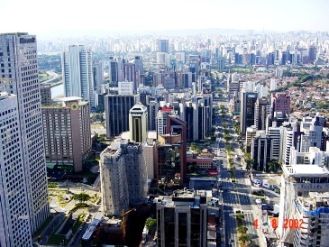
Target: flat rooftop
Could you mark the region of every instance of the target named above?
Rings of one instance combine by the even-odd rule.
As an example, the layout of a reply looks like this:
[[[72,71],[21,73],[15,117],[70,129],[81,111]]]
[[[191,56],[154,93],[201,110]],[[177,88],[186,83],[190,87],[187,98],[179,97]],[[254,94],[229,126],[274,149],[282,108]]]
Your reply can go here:
[[[325,166],[314,165],[306,164],[308,165],[299,164],[295,164],[291,166],[284,167],[288,173],[288,175],[298,175],[317,176],[327,176],[329,175],[329,171],[328,170]]]

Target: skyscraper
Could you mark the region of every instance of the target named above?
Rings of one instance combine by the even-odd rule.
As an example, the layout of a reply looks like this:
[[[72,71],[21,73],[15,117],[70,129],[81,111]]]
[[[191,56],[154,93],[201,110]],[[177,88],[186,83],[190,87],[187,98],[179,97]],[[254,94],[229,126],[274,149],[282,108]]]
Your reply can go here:
[[[282,112],[282,114],[289,116],[290,114],[290,96],[285,93],[276,93],[272,95],[271,103],[272,109],[272,117],[274,114],[274,112]]]
[[[255,110],[255,105],[257,98],[258,93],[252,92],[241,92],[240,111],[240,133],[244,135],[246,132],[246,128],[249,127],[254,124]]]
[[[23,156],[22,138],[20,129],[18,105],[16,95],[0,92],[0,149],[0,170],[1,174],[0,179],[0,246],[21,246],[22,242],[26,244],[25,246],[32,246],[32,242],[31,227],[29,219],[29,207],[27,189],[28,188],[25,174]]]
[[[130,132],[131,140],[137,142],[142,143],[146,141],[148,128],[147,126],[148,124],[148,114],[146,106],[140,103],[136,103],[132,108],[129,113],[129,128]]]
[[[40,85],[38,78],[37,43],[35,35],[30,35],[27,33],[0,34],[0,59],[1,63],[0,78],[6,78],[11,81],[7,90],[7,93],[16,94],[17,98],[19,113],[19,128],[21,132],[22,142],[22,163],[26,184],[26,190],[28,198],[28,202],[30,225],[33,232],[40,226],[49,215],[48,194],[47,178],[45,160],[44,139],[43,134],[41,108]],[[19,196],[12,200],[20,200]],[[11,127],[14,132],[16,128]]]
[[[156,51],[161,52],[163,52],[168,53],[169,51],[169,40],[161,39],[157,39],[156,42]]]
[[[91,108],[96,106],[94,91],[93,70],[92,58],[92,54],[91,49],[87,49],[82,45],[73,45],[69,47],[67,52],[63,52],[62,59],[62,70],[64,85],[64,92],[66,97],[73,96],[80,97],[89,102]]]
[[[132,107],[137,103],[138,99],[137,95],[106,95],[104,105],[105,105],[106,125],[106,132],[108,137],[114,137],[119,135],[123,132],[129,130],[129,112]]]

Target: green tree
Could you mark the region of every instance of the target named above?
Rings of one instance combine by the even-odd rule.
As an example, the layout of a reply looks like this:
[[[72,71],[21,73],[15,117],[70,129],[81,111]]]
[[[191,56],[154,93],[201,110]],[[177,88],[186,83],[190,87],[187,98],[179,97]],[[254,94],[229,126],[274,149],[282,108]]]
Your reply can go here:
[[[149,231],[156,227],[157,223],[156,219],[154,219],[150,217],[146,219],[146,223],[145,225],[147,230],[149,230]]]
[[[245,234],[244,234],[240,236],[238,240],[244,244],[251,241],[251,237]]]
[[[238,232],[244,234],[246,234],[248,229],[248,228],[242,225],[240,225],[237,229]]]
[[[89,200],[90,198],[90,196],[88,194],[84,193],[81,193],[79,194],[72,195],[74,196],[72,198],[75,200],[80,200],[80,202],[84,202]]]

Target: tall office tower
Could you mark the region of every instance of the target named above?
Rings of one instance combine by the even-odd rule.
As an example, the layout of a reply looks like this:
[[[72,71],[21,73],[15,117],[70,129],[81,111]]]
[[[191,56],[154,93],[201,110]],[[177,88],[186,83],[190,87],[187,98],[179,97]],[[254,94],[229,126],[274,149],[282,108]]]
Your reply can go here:
[[[90,117],[89,103],[85,101],[81,101],[81,98],[77,97],[63,97],[61,102],[56,105],[42,107],[42,112],[46,159],[47,163],[55,163],[55,164],[71,166],[75,172],[81,172],[83,162],[89,157],[92,146],[91,138]]]
[[[253,124],[252,126],[246,128],[246,142],[245,151],[249,153],[251,152],[252,140],[255,138],[256,134],[256,128]]]
[[[144,84],[144,71],[142,58],[139,56],[135,56],[134,62],[135,66],[136,82],[136,88],[139,88],[139,85]]]
[[[123,68],[124,76],[124,80],[127,81],[132,81],[134,84],[134,89],[135,93],[137,89],[136,80],[135,64],[131,63],[128,63],[124,64]]]
[[[269,138],[266,135],[264,130],[258,130],[260,131],[256,131],[256,135],[255,136],[252,140],[251,147],[251,156],[254,161],[254,164],[253,169],[258,171],[262,171],[266,172],[268,168],[267,169],[267,164],[270,160],[270,152],[271,142]]]
[[[167,117],[170,115],[174,115],[175,113],[172,107],[170,106],[164,106],[157,112],[156,121],[156,127],[157,135],[161,135],[167,133]]]
[[[142,152],[141,144],[127,141],[129,140],[115,140],[112,144],[103,151],[100,156],[100,175],[102,196],[103,200],[102,199],[104,213],[108,215],[120,215],[122,210],[126,210],[129,204],[136,205],[144,201],[146,197],[147,187],[147,179],[145,163]]]
[[[98,93],[98,95],[101,91],[101,84],[103,84],[104,78],[104,67],[103,62],[99,61],[97,62],[93,62],[93,75],[94,87],[94,91]]]
[[[182,246],[199,246],[201,247],[212,246],[212,243],[207,239],[212,233],[210,225],[211,225],[210,221],[217,216],[209,214],[211,210],[207,209],[208,196],[205,191],[198,191],[185,189],[183,190],[175,190],[172,197],[166,197],[161,201],[156,203],[157,221],[157,246],[162,247],[171,246],[175,247]],[[216,232],[213,233],[216,238]]]
[[[182,76],[183,78],[182,77],[182,82],[183,88],[191,88],[192,84],[192,73],[190,72],[184,72]]]
[[[282,164],[289,164],[290,160],[291,153],[293,149],[296,149],[299,132],[299,125],[296,121],[292,123],[284,123],[280,128],[281,144],[280,157],[279,161],[280,160]]]
[[[30,221],[31,231],[35,232],[49,215],[48,194],[47,177],[45,161],[44,139],[42,125],[40,86],[38,78],[37,44],[35,35],[30,35],[26,33],[14,33],[10,34],[0,34],[0,59],[1,63],[0,78],[6,78],[11,80],[11,83],[6,83],[11,87],[6,91],[17,95],[18,106],[19,110],[19,129],[21,130],[22,146],[22,160],[25,174],[26,188],[28,199],[29,217]],[[19,201],[19,198],[14,199]]]
[[[158,135],[156,152],[155,159],[155,164],[154,171],[156,180],[161,180],[166,183],[171,183],[177,185],[183,185],[184,173],[186,164],[183,163],[184,157],[186,157],[186,153],[187,152],[183,153],[184,147],[183,145],[187,145],[182,142],[182,134],[161,134],[163,135]],[[183,171],[183,173],[180,172]]]
[[[261,97],[263,98],[258,98],[255,103],[255,110],[254,125],[255,125],[257,130],[264,130],[266,129],[267,117],[271,112],[270,106],[270,102],[269,101],[266,97]]]
[[[169,40],[161,39],[157,39],[156,42],[156,50],[157,52],[161,52],[168,53],[169,51]]]
[[[148,112],[148,130],[153,131],[157,130],[156,129],[156,118],[159,108],[159,104],[156,100],[152,100],[147,104]]]
[[[129,130],[129,112],[132,107],[138,102],[138,95],[109,95],[111,94],[105,96],[105,100],[104,105],[105,103],[106,129],[106,133],[109,138],[112,138],[121,134],[121,133]]]
[[[177,116],[173,115],[169,115],[167,119],[167,134],[175,135],[178,134],[181,136],[181,140],[179,144],[178,142],[177,145],[180,145],[181,153],[180,158],[181,156],[180,173],[180,174],[182,182],[187,182],[187,176],[186,178],[187,171],[186,162],[187,138],[186,134],[187,134],[186,122],[182,120]]]
[[[143,62],[141,56],[135,56],[134,62],[135,66],[135,70],[138,71],[140,71],[142,74],[144,70],[143,66]]]
[[[314,63],[315,60],[317,55],[317,48],[314,46],[309,46],[309,52],[308,56],[309,60],[309,63]]]
[[[240,133],[244,135],[246,132],[246,128],[249,127],[254,124],[255,112],[255,105],[257,98],[258,94],[253,92],[247,92],[243,91],[242,93],[241,91],[240,108]]]
[[[146,141],[148,128],[148,116],[147,107],[142,104],[139,102],[133,106],[129,112],[129,123],[130,139],[135,142],[143,143]]]
[[[301,122],[301,126],[300,131],[304,134],[300,135],[299,151],[303,152],[307,152],[310,147],[316,147],[320,149],[321,149],[322,143],[322,134],[323,126],[320,122],[320,118],[321,117],[317,116],[315,118],[309,117],[304,117]]]
[[[51,86],[50,84],[42,83],[40,86],[41,102],[42,105],[50,105],[52,103],[51,90]]]
[[[144,160],[145,162],[147,177],[148,180],[152,181],[154,178],[154,171],[156,148],[156,139],[148,138],[147,138],[146,142],[145,142],[142,144]]]
[[[64,93],[66,97],[74,96],[79,97],[89,102],[91,108],[96,106],[94,91],[93,71],[92,58],[92,52],[90,48],[86,48],[82,45],[73,45],[68,47],[68,51],[63,52],[62,57],[62,72],[64,84]]]
[[[269,127],[267,131],[267,135],[270,140],[271,140],[270,153],[270,160],[276,160],[278,161],[280,157],[280,147],[281,143],[280,128],[278,127]]]
[[[183,119],[187,124],[187,140],[191,141],[198,140],[202,140],[209,136],[211,131],[212,107],[212,99],[211,95],[203,95],[192,98],[192,101],[184,102],[182,108],[182,113]]]
[[[110,57],[109,71],[109,75],[110,81],[111,83],[115,83],[119,81],[119,79],[118,62],[112,57]]]
[[[329,230],[328,228],[329,210],[328,204],[329,200],[329,172],[328,168],[329,160],[329,153],[321,152],[317,147],[311,147],[309,152],[292,152],[292,163],[283,166],[283,174],[281,177],[281,185],[279,219],[277,232],[281,241],[280,246],[329,246]],[[298,220],[297,227],[293,229],[289,225],[292,219]]]
[[[275,112],[280,112],[285,115],[289,116],[290,114],[290,96],[285,93],[274,93],[276,94],[272,94],[271,102],[272,114],[273,117],[274,113]]]
[[[31,225],[29,219],[30,215],[29,208],[28,187],[23,156],[22,138],[20,124],[18,105],[16,95],[0,92],[0,163],[0,170],[1,174],[0,179],[0,246],[8,247],[13,246],[22,246],[22,242],[26,246],[32,246],[32,234]]]

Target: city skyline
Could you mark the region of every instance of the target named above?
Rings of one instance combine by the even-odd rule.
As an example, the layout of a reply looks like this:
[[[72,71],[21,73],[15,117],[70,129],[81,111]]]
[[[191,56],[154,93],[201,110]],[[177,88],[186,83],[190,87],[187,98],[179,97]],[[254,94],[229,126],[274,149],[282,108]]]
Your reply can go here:
[[[43,37],[54,36],[87,35],[91,33],[102,33],[106,34],[117,33],[128,33],[135,34],[139,32],[153,32],[202,29],[224,29],[266,31],[284,32],[289,31],[329,31],[329,26],[325,23],[328,19],[326,13],[329,3],[324,0],[308,1],[310,0],[299,1],[295,0],[289,1],[280,0],[275,2],[256,0],[248,1],[236,0],[227,2],[210,0],[206,0],[201,3],[194,0],[176,2],[172,0],[157,3],[149,0],[108,2],[101,0],[89,5],[82,5],[75,1],[67,1],[59,0],[53,5],[47,5],[43,7],[44,3],[39,0],[33,0],[28,2],[19,0],[14,1],[2,0],[0,4],[3,18],[11,21],[0,27],[0,32],[28,32]],[[29,13],[28,18],[25,14]]]

